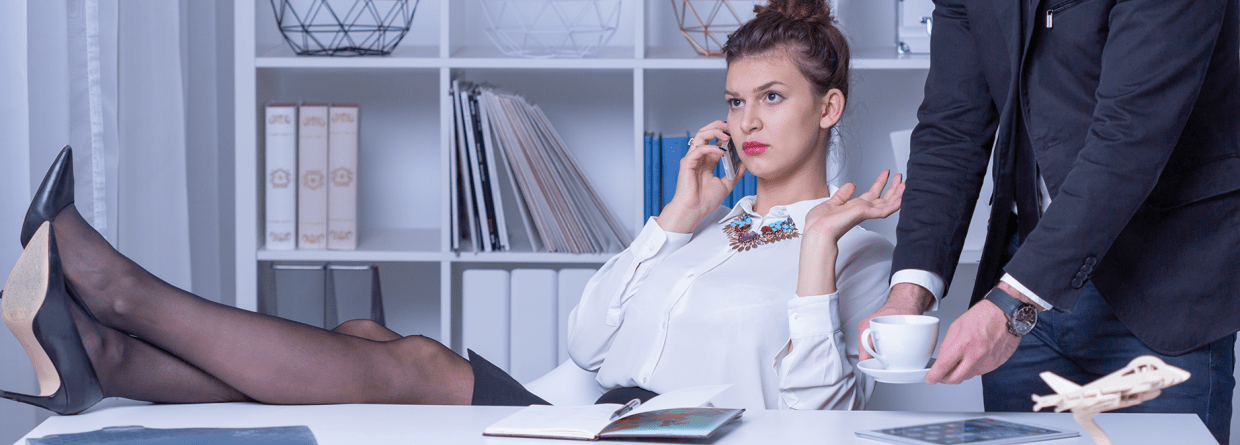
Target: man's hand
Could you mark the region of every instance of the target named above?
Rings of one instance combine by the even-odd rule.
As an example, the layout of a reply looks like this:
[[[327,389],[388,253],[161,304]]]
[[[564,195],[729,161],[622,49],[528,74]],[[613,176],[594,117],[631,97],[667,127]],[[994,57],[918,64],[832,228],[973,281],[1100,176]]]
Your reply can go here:
[[[909,283],[899,283],[892,287],[888,298],[884,305],[860,322],[858,326],[858,340],[870,324],[870,320],[876,317],[890,315],[921,315],[933,304],[934,298],[930,291],[920,286]],[[859,360],[863,361],[872,358],[863,345],[858,345],[859,353]]]
[[[924,380],[928,383],[939,383],[958,384],[970,378],[992,371],[1007,361],[1019,346],[1020,338],[1007,331],[1007,315],[989,300],[983,300],[971,308],[955,321],[951,325],[934,364]],[[1001,282],[998,287],[1019,299],[1028,303],[1028,299],[1013,288]]]

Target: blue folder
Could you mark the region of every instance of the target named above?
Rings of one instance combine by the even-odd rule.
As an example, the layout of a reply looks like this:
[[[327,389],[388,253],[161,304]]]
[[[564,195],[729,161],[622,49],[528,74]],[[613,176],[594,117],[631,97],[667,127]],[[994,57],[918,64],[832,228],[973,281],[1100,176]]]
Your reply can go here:
[[[652,193],[655,188],[655,184],[653,180],[653,170],[652,165],[654,162],[653,153],[651,148],[653,140],[652,136],[647,133],[643,139],[643,215],[642,222],[647,221],[653,214],[653,204]]]
[[[27,440],[29,445],[58,445],[81,444],[112,445],[282,445],[318,445],[309,427],[301,426],[232,429],[222,428],[150,429],[139,426],[124,426],[122,427],[110,427],[95,431],[79,433],[51,435],[41,438],[32,438]]]
[[[675,186],[677,181],[679,170],[679,163],[688,151],[688,142],[690,138],[687,132],[685,137],[666,137],[662,138],[661,148],[662,154],[662,188],[660,209],[671,201],[675,193]]]

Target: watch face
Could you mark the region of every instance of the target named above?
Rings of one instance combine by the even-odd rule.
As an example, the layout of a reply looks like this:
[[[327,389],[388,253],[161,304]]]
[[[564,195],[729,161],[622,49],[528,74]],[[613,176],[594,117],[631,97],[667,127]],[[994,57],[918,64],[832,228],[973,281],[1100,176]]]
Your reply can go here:
[[[1029,333],[1035,327],[1037,320],[1037,313],[1036,309],[1029,305],[1024,305],[1016,310],[1012,315],[1010,327],[1017,335],[1024,335]]]

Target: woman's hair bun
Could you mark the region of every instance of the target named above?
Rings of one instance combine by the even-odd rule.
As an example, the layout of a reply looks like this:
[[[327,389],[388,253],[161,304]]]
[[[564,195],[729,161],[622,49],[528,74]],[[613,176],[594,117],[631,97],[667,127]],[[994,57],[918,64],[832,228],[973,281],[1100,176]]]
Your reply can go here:
[[[826,0],[769,0],[768,5],[764,6],[760,5],[755,5],[754,10],[755,14],[760,14],[764,12],[771,12],[784,15],[794,20],[800,20],[831,23],[831,16],[832,12],[829,7]]]

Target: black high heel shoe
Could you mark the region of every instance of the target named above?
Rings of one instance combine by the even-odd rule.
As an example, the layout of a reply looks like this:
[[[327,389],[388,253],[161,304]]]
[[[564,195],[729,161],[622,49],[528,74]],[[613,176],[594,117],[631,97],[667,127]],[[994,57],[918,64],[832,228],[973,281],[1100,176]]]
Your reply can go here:
[[[24,249],[34,234],[44,222],[50,222],[63,210],[74,203],[74,178],[72,148],[66,144],[52,164],[35,194],[29,207],[24,221],[21,236],[21,244]],[[70,297],[86,314],[92,321],[98,321],[69,282],[65,281]]]
[[[0,397],[37,406],[64,415],[76,414],[88,409],[103,398],[102,388],[84,347],[71,313],[70,302],[55,240],[50,222],[45,222],[31,235],[26,249],[19,259],[5,286],[4,298],[0,299],[0,311],[7,326],[17,338],[27,353],[35,369],[40,388],[40,395],[34,396],[3,391]]]
[[[50,222],[66,207],[74,203],[74,179],[72,153],[71,146],[65,145],[46,174],[44,179],[34,196],[26,214],[21,233],[21,246],[26,247],[29,241],[34,234],[45,221]]]

